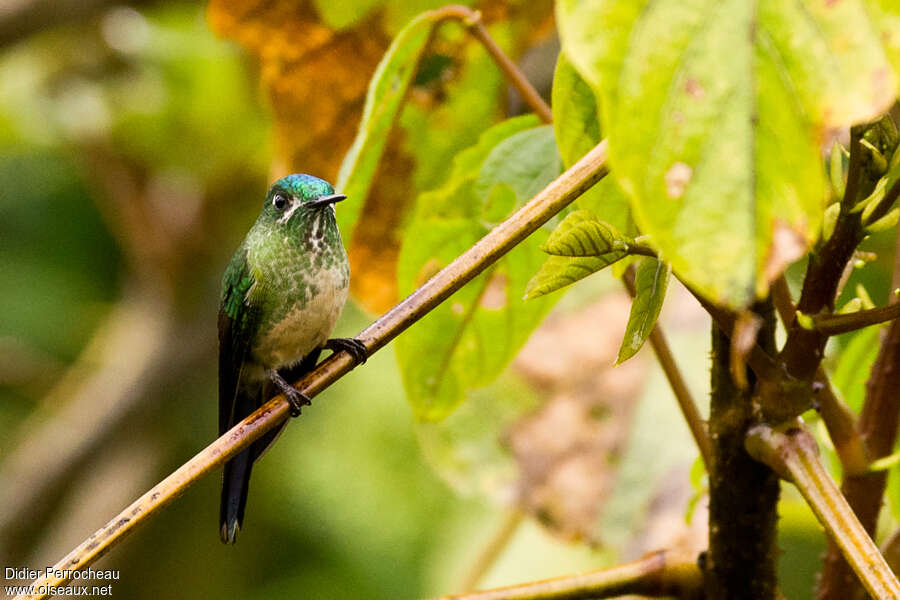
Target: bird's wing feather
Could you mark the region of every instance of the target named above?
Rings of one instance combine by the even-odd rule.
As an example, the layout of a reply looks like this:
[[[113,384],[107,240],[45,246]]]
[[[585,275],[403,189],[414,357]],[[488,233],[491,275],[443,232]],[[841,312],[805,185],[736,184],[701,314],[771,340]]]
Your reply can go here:
[[[240,249],[226,269],[223,281],[223,295],[218,317],[219,353],[219,435],[223,434],[236,423],[235,407],[242,371],[260,320],[260,309],[248,301],[248,292],[254,284],[255,280],[247,262],[245,249]]]

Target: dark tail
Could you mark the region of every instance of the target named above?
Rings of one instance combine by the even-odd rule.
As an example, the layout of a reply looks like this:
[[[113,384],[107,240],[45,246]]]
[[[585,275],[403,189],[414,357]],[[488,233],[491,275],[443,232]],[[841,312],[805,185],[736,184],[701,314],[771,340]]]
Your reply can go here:
[[[243,521],[248,495],[250,475],[253,465],[280,435],[287,423],[286,420],[254,442],[246,449],[227,462],[224,468],[224,474],[220,508],[220,535],[223,543],[235,543]],[[240,388],[235,399],[234,412],[226,428],[224,423],[220,423],[220,435],[229,428],[250,414],[276,392],[275,386],[268,379],[255,389]],[[312,369],[316,363],[322,348],[317,348],[291,369],[281,371],[283,377],[292,382]]]
[[[223,543],[235,543],[243,522],[249,487],[249,482],[253,465],[282,432],[287,422],[286,421],[265,434],[225,464],[220,507],[220,535]],[[236,410],[235,423],[253,412],[260,403],[256,398],[268,397],[274,394],[267,383],[257,390],[241,390],[236,402]]]
[[[248,494],[250,477],[253,464],[252,449],[248,448],[229,461],[225,466],[220,509],[220,533],[223,543],[235,543],[243,520]]]

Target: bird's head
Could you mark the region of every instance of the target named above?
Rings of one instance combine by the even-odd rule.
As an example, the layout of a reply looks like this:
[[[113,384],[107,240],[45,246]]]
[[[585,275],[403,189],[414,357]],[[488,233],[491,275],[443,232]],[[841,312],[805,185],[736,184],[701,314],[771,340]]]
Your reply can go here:
[[[278,180],[267,192],[260,219],[282,226],[293,226],[300,223],[307,223],[324,217],[333,223],[335,214],[334,204],[345,199],[344,195],[335,193],[333,187],[328,182],[313,176],[304,174],[292,174]]]

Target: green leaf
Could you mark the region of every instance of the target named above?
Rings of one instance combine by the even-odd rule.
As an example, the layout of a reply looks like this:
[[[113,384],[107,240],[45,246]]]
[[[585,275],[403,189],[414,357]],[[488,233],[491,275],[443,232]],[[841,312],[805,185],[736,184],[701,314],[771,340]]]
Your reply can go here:
[[[649,234],[679,276],[713,301],[740,308],[766,292],[768,285],[786,266],[803,255],[819,232],[827,186],[819,145],[826,131],[877,116],[893,102],[898,83],[862,0],[831,2],[824,0],[694,1],[566,0],[557,5],[563,47],[584,77],[601,95],[602,124],[610,140],[610,167],[631,201],[634,218],[642,232]]]
[[[525,298],[530,300],[540,297],[567,286],[610,265],[623,258],[627,254],[611,253],[597,257],[573,257],[551,256],[543,263],[538,271],[528,283],[525,293]]]
[[[846,404],[857,413],[861,410],[865,394],[865,385],[880,346],[878,342],[881,327],[875,326],[865,328],[856,333],[851,340],[839,355],[837,365],[833,373],[832,380],[834,386],[840,393]]]
[[[661,310],[665,297],[670,271],[669,266],[664,262],[651,258],[643,258],[637,268],[635,279],[636,295],[633,301],[623,341],[618,354],[617,365],[631,357],[641,348],[654,327]]]
[[[535,303],[520,303],[527,282],[544,257],[538,246],[548,235],[540,230],[418,322],[394,343],[407,395],[419,420],[438,421],[452,412],[469,391],[490,384],[502,372],[555,301],[551,299]],[[494,219],[501,219],[559,174],[560,164],[550,129],[536,126],[535,116],[513,118],[487,130],[476,145],[456,155],[449,180],[442,187],[421,195],[412,221],[405,231],[398,266],[398,282],[401,293],[409,293],[488,232]]]
[[[356,136],[341,165],[335,188],[348,196],[337,215],[339,227],[345,239],[349,239],[354,225],[364,204],[374,175],[396,116],[415,73],[420,58],[425,48],[434,24],[430,13],[424,13],[410,22],[396,37],[377,67],[369,86],[362,119]]]
[[[565,52],[561,52],[555,69],[552,91],[553,124],[557,145],[565,167],[570,167],[602,140],[599,120],[599,104],[592,88],[580,75],[568,58]],[[634,230],[627,199],[611,174],[604,178],[579,197],[575,203],[576,207],[590,210],[602,220],[624,231],[630,232]]]
[[[579,74],[568,58],[565,52],[560,52],[553,77],[552,95],[553,125],[559,151],[565,165],[570,166],[576,162],[602,140],[599,117],[599,104],[592,88]]]
[[[562,165],[556,146],[552,126],[548,125],[532,128],[516,133],[498,143],[492,150],[482,165],[475,184],[475,192],[485,204],[495,192],[496,186],[503,186],[512,191],[513,204],[498,216],[495,209],[493,217],[486,210],[482,216],[486,224],[493,225],[510,213],[515,206],[520,206],[532,198],[561,173]]]
[[[553,255],[570,257],[601,256],[612,253],[627,253],[633,240],[622,235],[613,227],[607,223],[601,221],[588,211],[584,210],[579,210],[568,215],[551,234],[547,241],[542,247],[543,251]]]

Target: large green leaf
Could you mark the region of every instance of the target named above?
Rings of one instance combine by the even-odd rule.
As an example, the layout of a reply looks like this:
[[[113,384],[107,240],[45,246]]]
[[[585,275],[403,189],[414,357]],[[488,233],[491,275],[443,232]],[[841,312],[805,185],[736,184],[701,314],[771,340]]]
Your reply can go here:
[[[433,421],[447,416],[463,399],[468,391],[489,384],[504,369],[554,302],[521,303],[526,284],[543,259],[539,246],[547,234],[540,230],[414,325],[395,344],[406,391],[418,419]],[[412,222],[406,227],[398,267],[400,293],[409,293],[484,235],[495,221],[504,217],[560,173],[560,165],[550,127],[535,127],[535,116],[513,118],[486,131],[477,144],[456,156],[449,180],[439,189],[420,195]]]
[[[892,103],[898,84],[863,0],[831,2],[824,0],[692,1],[568,0],[557,5],[564,48],[583,76],[601,95],[602,122],[610,140],[610,164],[629,198],[637,225],[652,238],[679,276],[712,300],[735,307],[745,305],[766,291],[769,282],[802,254],[818,233],[827,190],[819,148],[829,130],[877,116]]]
[[[579,74],[563,51],[559,56],[554,76],[552,91],[552,104],[556,142],[565,167],[570,167],[602,140],[599,120],[599,104],[592,88]],[[575,203],[575,207],[587,209],[604,221],[625,232],[632,232],[629,204],[613,176],[607,176],[579,197]]]
[[[347,240],[363,206],[389,134],[404,97],[416,71],[419,60],[425,48],[434,24],[433,18],[430,13],[424,13],[409,23],[396,37],[378,66],[369,85],[363,115],[357,135],[343,161],[337,178],[336,189],[348,196],[338,212],[338,223],[342,234]]]
[[[617,364],[621,363],[630,358],[641,348],[654,327],[664,302],[670,271],[669,266],[663,262],[652,258],[644,258],[638,265],[635,276],[636,295],[633,301],[622,344],[617,357]]]

